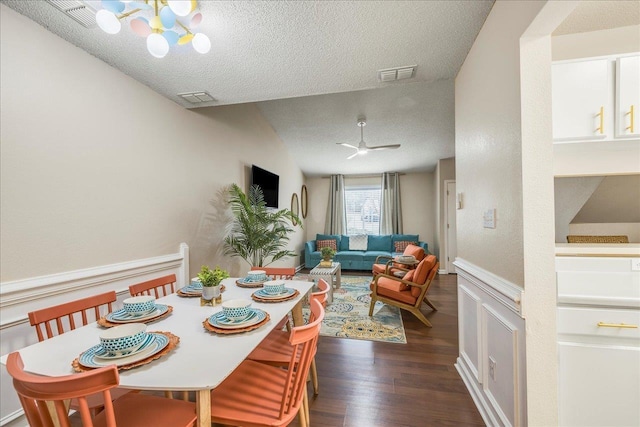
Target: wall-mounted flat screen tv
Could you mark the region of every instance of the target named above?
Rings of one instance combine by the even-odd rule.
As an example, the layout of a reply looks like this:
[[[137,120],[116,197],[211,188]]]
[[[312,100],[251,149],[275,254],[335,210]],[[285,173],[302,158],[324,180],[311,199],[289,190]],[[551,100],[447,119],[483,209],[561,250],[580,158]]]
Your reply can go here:
[[[262,190],[264,195],[264,199],[267,207],[278,208],[279,186],[279,176],[273,173],[263,169],[255,165],[252,165],[251,185],[258,185]]]

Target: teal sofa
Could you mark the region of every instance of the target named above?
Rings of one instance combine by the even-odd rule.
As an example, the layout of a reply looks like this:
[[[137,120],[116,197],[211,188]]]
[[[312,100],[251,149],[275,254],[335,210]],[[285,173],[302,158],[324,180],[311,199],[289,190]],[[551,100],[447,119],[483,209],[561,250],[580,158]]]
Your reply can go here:
[[[316,240],[336,240],[337,253],[334,255],[333,260],[341,263],[341,268],[348,270],[371,270],[376,258],[381,255],[390,256],[400,255],[402,252],[395,252],[395,242],[416,242],[420,246],[428,253],[428,247],[427,243],[419,241],[419,236],[408,234],[376,235],[371,235],[367,236],[367,250],[349,250],[349,236],[345,235],[330,235],[318,234],[315,240],[305,242],[305,267],[311,269],[318,265],[321,259],[321,254],[316,245]]]

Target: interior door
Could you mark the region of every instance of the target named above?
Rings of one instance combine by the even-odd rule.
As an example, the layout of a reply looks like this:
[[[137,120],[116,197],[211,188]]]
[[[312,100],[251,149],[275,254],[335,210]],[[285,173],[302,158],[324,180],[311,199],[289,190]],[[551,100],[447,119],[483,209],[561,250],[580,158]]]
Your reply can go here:
[[[456,221],[456,185],[455,181],[446,181],[446,230],[446,260],[441,260],[441,263],[446,265],[447,274],[455,273],[455,269],[453,265],[457,252]]]

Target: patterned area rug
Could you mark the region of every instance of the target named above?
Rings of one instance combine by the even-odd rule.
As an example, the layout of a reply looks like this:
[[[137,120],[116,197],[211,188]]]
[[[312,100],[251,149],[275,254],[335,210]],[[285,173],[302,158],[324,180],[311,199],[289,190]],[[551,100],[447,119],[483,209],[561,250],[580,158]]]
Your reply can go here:
[[[342,276],[341,287],[333,291],[333,303],[327,305],[325,317],[321,330],[321,335],[354,339],[399,343],[407,343],[403,324],[400,309],[378,302],[376,303],[373,316],[369,317],[370,294],[369,285],[372,277]],[[303,311],[306,319],[309,313],[308,307],[304,307]]]

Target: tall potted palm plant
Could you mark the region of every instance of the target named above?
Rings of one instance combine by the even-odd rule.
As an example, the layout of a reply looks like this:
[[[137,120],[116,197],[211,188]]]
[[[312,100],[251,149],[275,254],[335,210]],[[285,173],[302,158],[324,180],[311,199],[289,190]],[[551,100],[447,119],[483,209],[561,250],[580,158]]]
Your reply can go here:
[[[297,215],[287,209],[271,210],[266,207],[262,190],[259,186],[251,186],[247,195],[234,183],[229,190],[229,202],[234,218],[231,229],[224,242],[225,254],[240,257],[252,266],[265,266],[285,257],[296,256],[295,252],[288,250],[289,234],[295,231],[293,224],[300,224],[300,220]]]

